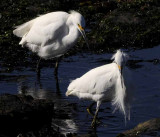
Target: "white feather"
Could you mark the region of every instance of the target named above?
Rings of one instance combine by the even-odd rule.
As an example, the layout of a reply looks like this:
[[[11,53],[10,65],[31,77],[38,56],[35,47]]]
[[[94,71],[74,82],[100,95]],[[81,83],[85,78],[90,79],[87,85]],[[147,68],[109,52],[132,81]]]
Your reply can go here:
[[[34,19],[32,20],[27,22],[21,25],[14,27],[16,28],[13,32],[13,34],[19,37],[22,37],[28,33],[36,19]]]
[[[48,59],[49,58],[59,57],[60,56],[67,52],[77,41],[80,35],[82,30],[78,29],[78,24],[82,26],[83,27],[85,27],[85,21],[83,17],[80,13],[73,11],[69,14],[65,12],[59,11],[57,12],[52,12],[38,17],[17,27],[16,28],[13,32],[15,35],[22,38],[19,44],[23,46],[27,46],[31,51],[35,52],[42,58]],[[83,34],[84,36],[84,31]]]
[[[124,115],[126,118],[126,113],[129,113],[131,94],[128,92],[131,92],[130,83],[132,81],[127,81],[128,73],[129,70],[126,68],[124,63],[126,62],[128,58],[126,54],[119,50],[113,55],[112,59],[114,59],[113,63],[107,64],[109,65],[104,65],[93,69],[88,72],[81,77],[74,80],[69,84],[66,94],[66,96],[70,96],[70,95],[79,97],[81,99],[89,99],[98,102],[110,101],[115,108],[119,109]],[[121,74],[118,65],[123,65],[123,71],[121,76]]]

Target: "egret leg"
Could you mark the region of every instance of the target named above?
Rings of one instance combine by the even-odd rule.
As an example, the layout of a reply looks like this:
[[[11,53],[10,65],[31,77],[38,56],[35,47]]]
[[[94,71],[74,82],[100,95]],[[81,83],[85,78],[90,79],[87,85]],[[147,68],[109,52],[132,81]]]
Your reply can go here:
[[[96,102],[93,102],[93,103],[88,106],[90,107],[87,107],[87,111],[90,115],[94,117],[94,115],[92,111],[92,108]]]
[[[58,71],[59,63],[61,59],[62,58],[59,58],[56,60],[54,73],[57,78],[58,76]]]
[[[37,60],[37,64],[36,71],[38,76],[40,76],[40,68],[41,70],[40,65],[41,58],[39,58],[38,62]]]
[[[99,108],[101,104],[100,100],[99,102],[98,100],[96,110],[93,120],[91,124],[91,128],[92,126],[94,128],[96,125],[96,121],[98,114]]]
[[[59,63],[61,59],[61,57],[57,58],[55,65],[55,68],[54,72],[56,83],[56,88],[58,94],[60,91],[59,84],[58,75],[58,71]]]

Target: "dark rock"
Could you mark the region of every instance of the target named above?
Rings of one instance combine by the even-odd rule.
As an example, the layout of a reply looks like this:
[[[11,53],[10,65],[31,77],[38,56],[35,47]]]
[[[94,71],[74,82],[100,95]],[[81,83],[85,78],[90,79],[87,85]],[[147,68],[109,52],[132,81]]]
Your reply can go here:
[[[2,94],[4,95],[0,95],[0,137],[14,137],[12,136],[22,137],[65,137],[65,135],[61,133],[61,130],[59,130],[59,123],[62,124],[65,119],[69,119],[69,115],[71,114],[70,110],[72,105],[63,102],[62,105],[58,104],[58,107],[56,107],[56,102],[53,102],[49,100],[41,99],[35,99],[31,96],[27,95],[20,95]],[[77,134],[71,133],[70,133],[66,136],[74,136]],[[58,126],[54,126],[52,125],[57,125]],[[67,130],[66,128],[66,132],[68,132]]]
[[[9,136],[14,136],[18,135],[19,132],[28,132],[26,131],[34,130],[40,128],[45,124],[49,124],[53,116],[54,112],[53,110],[54,106],[53,102],[45,100],[35,99],[34,99],[30,96],[18,95],[4,94],[0,96],[0,124],[1,134],[5,134]]]
[[[124,132],[118,135],[117,137],[136,137],[151,136],[149,137],[156,136],[160,136],[160,118],[154,118],[156,119],[152,119],[145,122],[139,124],[134,128],[130,130]]]
[[[147,48],[151,47],[156,46],[160,43],[159,38],[160,34],[159,32],[160,28],[158,24],[160,23],[159,19],[160,19],[159,13],[160,11],[160,6],[158,1],[148,1],[150,0],[142,1],[143,0],[137,1],[129,1],[125,0],[123,1],[115,2],[117,6],[113,6],[115,7],[109,10],[111,11],[98,11],[94,13],[96,14],[91,14],[89,18],[92,18],[92,16],[96,17],[97,16],[101,13],[101,15],[99,19],[98,16],[95,22],[94,27],[90,29],[92,30],[87,34],[88,40],[88,42],[91,46],[92,44],[91,49],[96,51],[114,51],[115,49],[124,48],[130,49],[135,48]],[[84,45],[84,47],[86,47],[85,43],[81,40],[81,45],[85,44]]]

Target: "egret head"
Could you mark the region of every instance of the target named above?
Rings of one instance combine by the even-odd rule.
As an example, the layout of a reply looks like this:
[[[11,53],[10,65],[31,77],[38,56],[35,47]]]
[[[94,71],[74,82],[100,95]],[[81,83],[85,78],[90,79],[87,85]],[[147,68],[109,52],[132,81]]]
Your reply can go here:
[[[85,20],[83,16],[79,13],[75,11],[70,11],[70,12],[73,16],[74,23],[73,21],[74,24],[82,35],[87,45],[88,46],[89,46],[87,40],[86,35],[84,30],[85,26]]]
[[[114,61],[117,65],[120,71],[121,70],[122,70],[126,63],[128,59],[128,55],[122,51],[121,50],[117,50],[117,51],[112,57],[113,60],[114,58]]]

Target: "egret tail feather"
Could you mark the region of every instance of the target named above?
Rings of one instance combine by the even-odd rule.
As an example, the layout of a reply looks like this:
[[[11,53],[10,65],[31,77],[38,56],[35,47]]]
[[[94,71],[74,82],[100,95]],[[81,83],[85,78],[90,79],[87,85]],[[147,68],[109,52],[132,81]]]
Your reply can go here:
[[[31,28],[35,20],[35,19],[32,20],[27,22],[21,25],[14,27],[17,29],[13,30],[13,34],[19,37],[23,37],[27,32],[28,34],[28,32]]]

